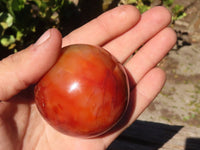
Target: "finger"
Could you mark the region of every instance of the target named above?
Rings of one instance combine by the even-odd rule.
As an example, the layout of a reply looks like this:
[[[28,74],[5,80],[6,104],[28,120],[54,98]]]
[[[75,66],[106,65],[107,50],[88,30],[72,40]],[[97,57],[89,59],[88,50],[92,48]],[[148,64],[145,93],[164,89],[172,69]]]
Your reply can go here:
[[[108,50],[121,62],[125,61],[127,57],[128,57],[137,49],[147,41],[164,28],[169,24],[171,20],[171,16],[169,12],[166,8],[158,6],[151,9],[143,14],[142,15],[140,21],[130,30],[125,33],[114,40],[109,42],[105,45],[104,44],[104,48]]]
[[[0,62],[0,100],[6,100],[16,94],[23,89],[27,88],[29,85],[34,83],[38,81],[44,73],[48,71],[48,70],[55,62],[58,57],[61,47],[61,43],[62,39],[61,35],[59,31],[55,29],[51,29],[47,31],[43,34],[43,35],[36,43],[21,51],[6,58],[1,61]]]
[[[65,37],[63,39],[63,43],[62,47],[66,46],[70,44],[82,43],[96,45],[101,45],[115,37],[121,34],[136,24],[140,17],[140,14],[138,10],[134,7],[130,5],[123,5],[106,12],[83,26],[75,30]]]
[[[127,113],[131,113],[127,115],[130,115],[131,117],[129,121],[123,128],[118,131],[111,134],[107,137],[104,140],[107,146],[109,146],[114,139],[122,133],[120,132],[122,132],[135,121],[138,117],[153,100],[155,98],[162,88],[164,84],[166,79],[165,74],[162,70],[158,68],[154,68],[145,75],[140,81],[133,91],[131,93],[131,97],[130,101],[132,101],[129,106],[128,109]]]
[[[166,76],[164,71],[159,68],[155,68],[151,70],[140,80],[135,88],[132,92],[132,101],[135,101],[133,104],[135,109],[134,110],[133,115],[129,122],[129,125],[137,118],[154,99],[161,90],[166,80]]]
[[[159,62],[168,52],[174,45],[176,41],[176,35],[174,31],[170,28],[167,27],[160,32],[143,46],[125,65],[127,69],[130,73],[132,76],[132,77],[136,83],[152,68],[159,63]]]

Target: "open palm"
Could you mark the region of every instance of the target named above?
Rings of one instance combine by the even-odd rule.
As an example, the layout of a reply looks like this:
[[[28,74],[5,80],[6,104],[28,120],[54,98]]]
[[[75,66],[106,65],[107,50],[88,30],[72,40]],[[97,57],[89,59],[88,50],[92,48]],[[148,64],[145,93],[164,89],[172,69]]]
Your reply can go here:
[[[106,149],[118,135],[136,120],[137,118],[152,101],[159,92],[163,86],[165,81],[165,75],[163,71],[156,66],[159,62],[173,46],[176,41],[176,36],[173,30],[167,27],[170,22],[171,17],[169,12],[163,7],[155,7],[141,15],[135,7],[126,5],[118,7],[105,13],[74,31],[62,39],[60,33],[55,29],[50,29],[34,44],[23,50],[0,61],[0,100],[2,100],[0,103],[0,150],[16,150],[20,149],[27,150],[35,149],[42,150],[61,150],[65,149],[72,150],[87,150],[85,149],[101,150]],[[111,52],[126,68],[130,76],[131,82],[131,97],[128,111],[125,117],[116,128],[104,135],[96,138],[88,139],[84,139],[65,135],[56,131],[44,121],[38,112],[34,100],[33,89],[35,84],[50,68],[54,64],[60,53],[60,48],[74,43],[83,43],[101,46]],[[134,51],[141,48],[134,56],[130,58]]]

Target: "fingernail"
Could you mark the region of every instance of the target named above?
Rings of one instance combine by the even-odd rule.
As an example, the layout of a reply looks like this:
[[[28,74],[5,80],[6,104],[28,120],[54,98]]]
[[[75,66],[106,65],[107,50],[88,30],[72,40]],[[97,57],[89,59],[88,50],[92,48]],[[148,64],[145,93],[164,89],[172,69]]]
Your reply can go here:
[[[48,40],[48,39],[50,36],[50,30],[48,30],[36,41],[35,45],[38,46],[42,44],[47,40]]]

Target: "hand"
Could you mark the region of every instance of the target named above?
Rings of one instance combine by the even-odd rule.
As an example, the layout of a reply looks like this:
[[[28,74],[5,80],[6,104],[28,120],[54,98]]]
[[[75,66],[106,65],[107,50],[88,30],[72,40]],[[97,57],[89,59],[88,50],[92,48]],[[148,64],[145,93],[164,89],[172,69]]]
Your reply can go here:
[[[21,51],[4,59],[0,63],[0,101],[0,134],[0,149],[15,150],[19,149],[28,150],[32,149],[45,150],[61,150],[65,149],[74,150],[88,150],[86,149],[101,150],[106,149],[119,134],[135,121],[137,118],[152,101],[163,87],[165,80],[165,75],[163,71],[156,66],[159,62],[173,46],[176,41],[176,36],[174,31],[168,27],[171,17],[168,11],[162,7],[155,7],[141,15],[135,7],[131,6],[121,6],[103,14],[85,25],[74,31],[62,39],[61,34],[55,29],[48,30],[36,43]],[[107,134],[103,136],[91,139],[82,139],[65,135],[58,132],[51,127],[43,120],[38,112],[33,99],[33,86],[50,68],[54,64],[60,53],[61,43],[62,40],[62,47],[70,44],[79,43],[84,43],[96,45],[103,47],[112,53],[127,69],[132,80],[131,96],[128,114],[128,119],[119,127]],[[128,59],[131,54],[140,47],[140,49],[132,58]]]

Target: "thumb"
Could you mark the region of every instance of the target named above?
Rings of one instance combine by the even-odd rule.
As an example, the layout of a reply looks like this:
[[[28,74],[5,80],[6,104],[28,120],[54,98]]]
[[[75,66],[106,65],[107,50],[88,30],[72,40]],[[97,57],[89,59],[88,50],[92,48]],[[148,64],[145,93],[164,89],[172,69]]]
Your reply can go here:
[[[0,62],[0,100],[6,100],[10,98],[18,93],[22,90],[26,88],[30,85],[36,83],[51,67],[54,64],[58,57],[60,53],[61,45],[62,41],[62,37],[60,33],[57,29],[49,29],[40,37],[36,43],[31,45],[27,48],[19,52],[9,56],[1,61]]]

